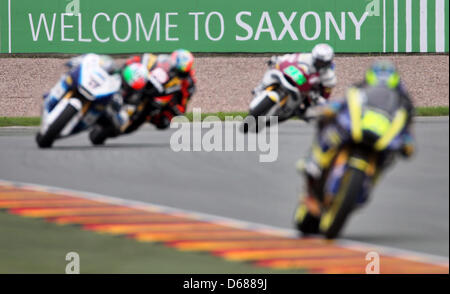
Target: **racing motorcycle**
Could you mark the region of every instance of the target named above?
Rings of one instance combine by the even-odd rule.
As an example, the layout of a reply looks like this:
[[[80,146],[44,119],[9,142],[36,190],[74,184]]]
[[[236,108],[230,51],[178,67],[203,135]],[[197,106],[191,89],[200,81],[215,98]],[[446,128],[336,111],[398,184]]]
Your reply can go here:
[[[135,131],[143,124],[148,121],[152,116],[157,114],[170,102],[171,98],[170,96],[154,97],[153,91],[144,91],[133,94],[137,97],[132,98],[123,106],[128,113],[129,119],[128,123],[123,126],[121,132],[123,134],[128,134]],[[109,121],[104,120],[97,124],[89,134],[89,137],[93,145],[103,145],[108,138],[114,137],[118,134],[113,134],[110,130],[112,129],[111,124]]]
[[[54,108],[50,109],[45,105],[43,109],[41,126],[39,131],[36,136],[36,142],[40,148],[47,148],[51,147],[55,140],[73,135],[90,128],[96,124],[99,120],[104,119],[104,114],[114,95],[120,90],[121,84],[121,78],[119,74],[110,74],[99,66],[99,56],[94,54],[88,54],[82,60],[80,64],[72,68],[66,82],[70,85],[69,90],[59,101]]]
[[[366,203],[370,193],[381,173],[393,159],[393,156],[399,148],[399,136],[406,123],[408,115],[405,109],[392,105],[387,100],[384,107],[366,105],[362,107],[359,101],[359,91],[352,91],[348,97],[349,111],[338,114],[336,120],[337,126],[346,129],[352,134],[350,142],[344,145],[334,153],[323,155],[325,156],[334,156],[328,169],[324,170],[320,179],[312,190],[313,197],[306,201],[301,202],[297,208],[295,218],[297,227],[303,234],[315,234],[320,233],[329,239],[336,238],[339,234],[352,212],[361,207]]]
[[[261,91],[257,91],[249,107],[249,113],[242,123],[240,128],[242,132],[246,133],[249,131],[259,131],[270,122],[269,117],[274,116],[278,117],[278,122],[285,121],[297,113],[300,117],[313,103],[314,94],[317,93],[317,84],[319,77],[319,73],[312,73],[309,67],[296,61],[284,60],[266,73],[264,77],[268,86]]]

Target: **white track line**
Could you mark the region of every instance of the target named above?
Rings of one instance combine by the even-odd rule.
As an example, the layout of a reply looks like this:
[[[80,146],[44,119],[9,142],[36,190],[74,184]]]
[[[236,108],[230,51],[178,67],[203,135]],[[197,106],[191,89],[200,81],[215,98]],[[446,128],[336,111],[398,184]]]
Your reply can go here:
[[[192,211],[161,205],[153,204],[135,200],[131,200],[94,193],[63,188],[54,187],[45,185],[4,180],[0,179],[0,185],[11,186],[17,186],[21,188],[27,188],[40,191],[45,191],[57,193],[63,193],[72,196],[82,198],[139,209],[154,212],[158,212],[186,216],[198,220],[222,224],[236,228],[251,230],[288,238],[298,238],[298,234],[297,230],[281,228],[263,224],[240,220],[204,213]],[[375,251],[381,254],[405,259],[414,261],[418,261],[448,267],[450,258],[441,256],[402,249],[381,245],[343,239],[339,239],[334,242],[338,246],[364,252]]]

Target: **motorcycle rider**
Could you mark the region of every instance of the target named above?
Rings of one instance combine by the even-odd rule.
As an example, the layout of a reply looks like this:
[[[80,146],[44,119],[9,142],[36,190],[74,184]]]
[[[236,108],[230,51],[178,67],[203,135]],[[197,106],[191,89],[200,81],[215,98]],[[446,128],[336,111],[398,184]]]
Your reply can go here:
[[[259,93],[275,82],[271,76],[270,71],[277,67],[281,63],[285,61],[296,62],[300,65],[308,67],[309,75],[317,75],[316,79],[312,80],[313,86],[307,95],[311,100],[313,104],[323,104],[331,96],[332,90],[337,85],[337,78],[334,70],[335,66],[333,61],[334,55],[334,50],[329,44],[317,44],[310,53],[296,53],[279,56],[274,56],[268,61],[269,69],[265,74],[259,85],[253,90],[253,94]],[[306,109],[306,105],[300,105],[300,107],[295,109],[294,114],[302,118]],[[293,99],[296,100],[300,99],[297,94],[291,93]]]
[[[148,122],[156,126],[157,129],[164,129],[168,128],[173,117],[184,114],[187,108],[187,104],[194,93],[196,80],[193,67],[194,59],[192,53],[184,49],[177,49],[170,54],[153,55],[155,54],[146,53],[141,56],[134,56],[127,60],[126,64],[123,70],[124,88],[124,95],[125,103],[130,104],[136,104],[145,96],[153,98],[159,101],[166,101],[158,113],[147,118]],[[132,116],[129,125],[121,132],[129,133],[137,129],[140,125],[132,124],[133,118]],[[148,73],[146,79],[142,81],[142,73],[145,69]]]
[[[342,128],[340,124],[347,124],[339,117],[339,113],[351,112],[348,99],[353,91],[359,91],[364,98],[360,102],[361,108],[390,109],[390,113],[395,113],[401,109],[405,110],[406,117],[399,133],[391,142],[389,150],[396,150],[405,158],[411,157],[415,149],[413,137],[411,131],[411,124],[414,111],[414,106],[402,82],[394,64],[388,61],[376,61],[367,71],[364,81],[349,89],[346,97],[332,101],[325,105],[317,107],[318,117],[318,133],[315,139],[310,153],[306,160],[299,160],[297,168],[306,176],[307,193],[301,200],[308,207],[311,212],[319,213],[317,200],[311,195],[316,195],[320,185],[319,181],[324,170],[328,168],[340,147],[352,140],[353,134]],[[393,161],[395,154],[385,150],[379,161],[380,171],[386,169]],[[341,120],[338,125],[337,120]]]
[[[85,54],[70,59],[65,65],[69,68],[69,72],[64,73],[55,85],[51,89],[48,93],[44,94],[44,116],[51,112],[61,99],[71,90],[72,82],[70,71],[75,70],[82,62],[85,57],[93,54]],[[114,129],[118,130],[128,122],[128,116],[124,110],[122,110],[123,100],[120,93],[116,93],[113,97],[110,103],[106,106],[103,119],[107,120],[114,125]],[[105,70],[110,75],[116,74],[119,72],[119,68],[112,58],[106,55],[98,55],[99,67]]]

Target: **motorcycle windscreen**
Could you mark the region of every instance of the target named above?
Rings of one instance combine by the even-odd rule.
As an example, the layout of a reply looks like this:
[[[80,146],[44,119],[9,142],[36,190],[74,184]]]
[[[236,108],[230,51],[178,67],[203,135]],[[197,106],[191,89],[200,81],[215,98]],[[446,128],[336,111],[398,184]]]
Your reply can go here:
[[[88,54],[84,59],[81,65],[79,80],[79,90],[82,95],[87,99],[92,101],[100,99],[106,99],[110,97],[115,93],[120,90],[121,83],[121,79],[118,74],[112,75],[108,74],[105,70],[100,67],[100,56],[92,54]]]

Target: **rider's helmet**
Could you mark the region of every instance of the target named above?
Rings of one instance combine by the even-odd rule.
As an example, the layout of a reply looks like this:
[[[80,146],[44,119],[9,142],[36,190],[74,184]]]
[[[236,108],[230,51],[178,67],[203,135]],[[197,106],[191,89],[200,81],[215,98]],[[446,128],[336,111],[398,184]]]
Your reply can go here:
[[[400,82],[400,77],[395,66],[392,62],[385,60],[380,60],[382,61],[377,61],[373,63],[371,67],[367,70],[365,79],[366,83],[370,86],[384,86],[392,89],[397,88]]]
[[[171,60],[174,68],[180,76],[187,76],[192,68],[194,62],[194,58],[191,52],[187,50],[183,49],[178,49],[171,54]]]
[[[334,55],[334,51],[332,47],[328,44],[322,43],[323,44],[318,44],[313,48],[312,53],[313,64],[315,68],[319,71],[322,69],[328,68],[332,66],[333,62]]]
[[[122,72],[122,76],[124,81],[126,85],[134,90],[141,90],[146,84],[148,80],[148,77],[149,73],[147,68],[141,63],[132,63],[128,65],[127,65]]]

